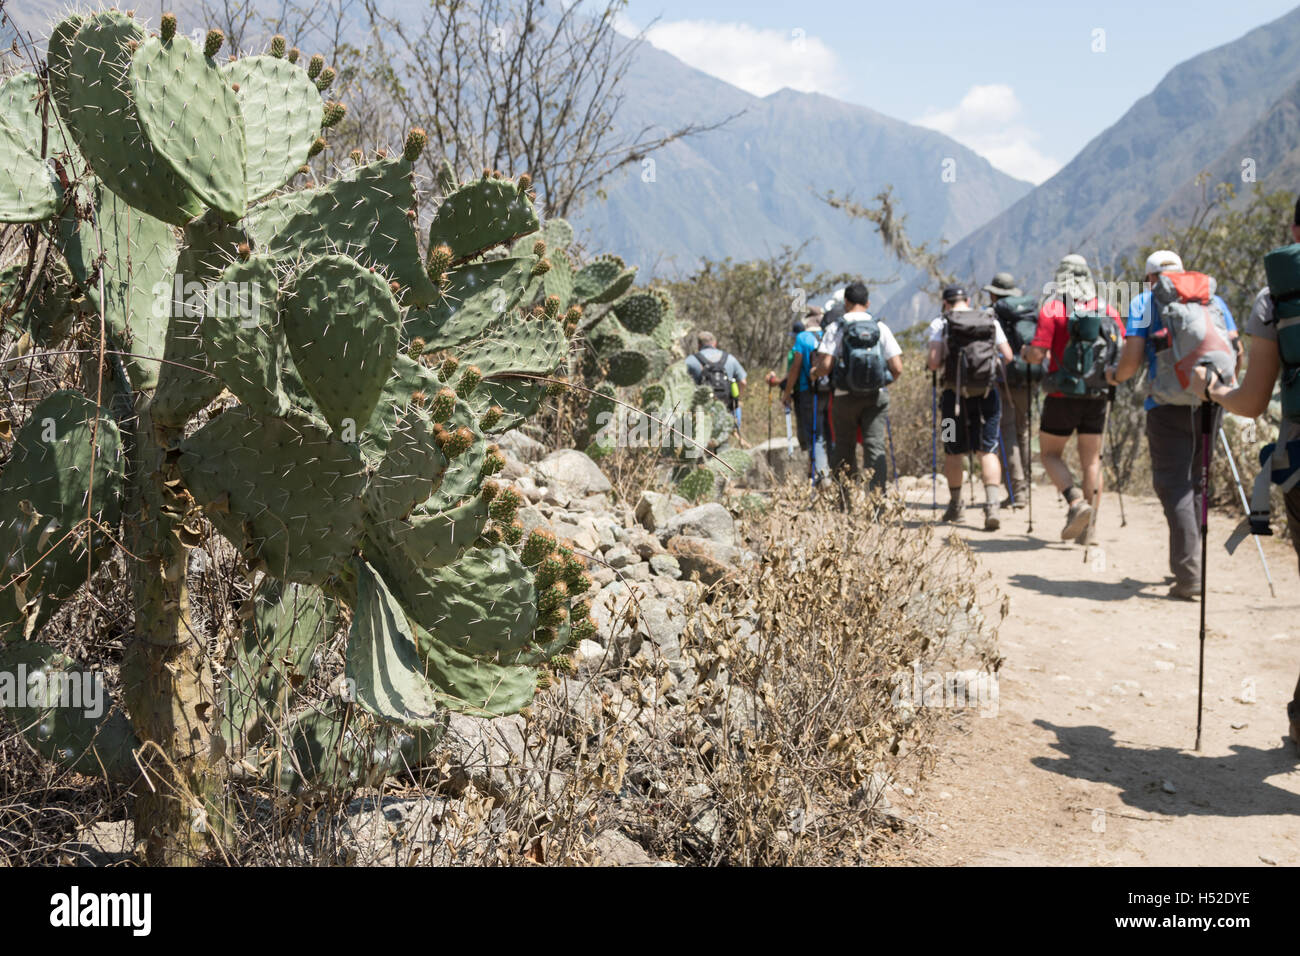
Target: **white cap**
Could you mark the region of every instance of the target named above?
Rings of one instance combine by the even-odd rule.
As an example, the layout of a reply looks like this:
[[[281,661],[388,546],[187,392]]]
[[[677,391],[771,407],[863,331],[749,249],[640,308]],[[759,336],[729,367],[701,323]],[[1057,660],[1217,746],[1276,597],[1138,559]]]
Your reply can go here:
[[[1181,258],[1175,252],[1168,250],[1159,250],[1154,252],[1147,258],[1145,266],[1145,274],[1149,275],[1167,272],[1185,272]]]

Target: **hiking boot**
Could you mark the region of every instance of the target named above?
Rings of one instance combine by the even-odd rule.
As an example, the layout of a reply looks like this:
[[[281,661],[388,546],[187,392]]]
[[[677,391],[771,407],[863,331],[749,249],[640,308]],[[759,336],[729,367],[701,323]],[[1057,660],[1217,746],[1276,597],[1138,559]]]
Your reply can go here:
[[[1289,724],[1289,735],[1298,755],[1300,755],[1300,718],[1291,718]]]
[[[1013,483],[1012,492],[1014,500],[1009,502],[1009,507],[1015,510],[1020,510],[1027,507],[1028,493],[1027,483]]]
[[[1000,527],[999,506],[995,499],[986,504],[985,509],[984,531],[997,531]]]
[[[960,498],[951,498],[942,518],[944,522],[954,523],[962,521],[964,513],[964,507]]]
[[[1088,525],[1085,525],[1084,529],[1075,539],[1075,543],[1086,547],[1097,545],[1097,538],[1095,528],[1090,521]]]
[[[1176,582],[1169,588],[1168,595],[1170,598],[1187,601],[1197,601],[1201,596],[1202,590],[1199,584],[1188,583],[1184,582]]]
[[[1070,504],[1065,527],[1061,531],[1061,539],[1066,541],[1077,538],[1080,534],[1085,533],[1091,518],[1093,508],[1081,498]]]

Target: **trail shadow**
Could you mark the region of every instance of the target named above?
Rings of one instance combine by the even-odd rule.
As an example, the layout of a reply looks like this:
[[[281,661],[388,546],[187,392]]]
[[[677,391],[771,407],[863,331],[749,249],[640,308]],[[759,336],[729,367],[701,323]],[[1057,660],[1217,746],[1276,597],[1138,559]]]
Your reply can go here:
[[[1060,727],[1038,718],[1033,723],[1056,734],[1057,742],[1053,745],[1064,757],[1035,757],[1030,761],[1038,768],[1072,778],[1117,786],[1122,803],[1151,813],[1169,816],[1199,815],[1228,817],[1300,815],[1300,795],[1264,781],[1269,777],[1298,770],[1289,742],[1271,750],[1234,745],[1229,756],[1205,756],[1169,747],[1142,749],[1122,746],[1114,740],[1113,731],[1097,726]],[[1166,780],[1178,791],[1170,795],[1161,788]],[[1189,715],[1188,740],[1195,734]]]
[[[984,532],[977,529],[960,529],[973,531],[972,537],[966,538],[967,544],[974,553],[1004,553],[1041,550],[1057,543],[1043,539],[1026,535],[1011,536],[998,532]]]
[[[1126,601],[1135,597],[1151,599],[1166,599],[1161,596],[1140,593],[1142,589],[1148,587],[1151,583],[1127,577],[1118,582],[1102,580],[1098,578],[1070,579],[1050,579],[1036,574],[1018,573],[1009,576],[1008,583],[1012,586],[1036,591],[1049,597],[1064,597],[1104,601]]]

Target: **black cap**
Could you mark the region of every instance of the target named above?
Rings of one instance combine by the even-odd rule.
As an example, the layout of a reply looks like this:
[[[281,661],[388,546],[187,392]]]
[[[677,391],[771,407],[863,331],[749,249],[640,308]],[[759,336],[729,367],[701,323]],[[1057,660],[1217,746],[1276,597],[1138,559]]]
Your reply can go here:
[[[954,285],[944,288],[942,294],[943,301],[947,303],[951,303],[961,299],[965,299],[969,298],[968,294],[963,287]]]
[[[792,323],[790,335],[797,335],[805,331],[806,327],[802,321],[796,320]]]

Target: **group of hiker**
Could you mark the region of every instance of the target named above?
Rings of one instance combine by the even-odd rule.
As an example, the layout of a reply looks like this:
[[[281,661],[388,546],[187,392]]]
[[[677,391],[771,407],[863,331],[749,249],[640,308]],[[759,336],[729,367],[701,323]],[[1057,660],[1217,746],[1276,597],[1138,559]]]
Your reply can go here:
[[[1041,395],[1038,429],[1041,464],[1067,509],[1060,539],[1091,546],[1103,483],[1102,455],[1116,386],[1141,374],[1145,383],[1145,427],[1154,487],[1168,525],[1169,598],[1201,602],[1203,639],[1208,480],[1216,440],[1231,457],[1228,441],[1219,438],[1224,410],[1251,419],[1265,413],[1280,379],[1283,423],[1277,441],[1262,452],[1262,471],[1249,498],[1251,533],[1269,534],[1269,487],[1281,485],[1293,544],[1300,558],[1300,200],[1296,201],[1291,244],[1267,254],[1264,265],[1269,284],[1256,295],[1245,329],[1251,345],[1244,375],[1238,327],[1212,276],[1188,270],[1176,250],[1158,250],[1145,261],[1145,290],[1132,298],[1124,317],[1102,295],[1083,255],[1066,255],[1041,296],[1025,296],[1012,275],[1001,271],[979,290],[988,297],[988,307],[977,307],[961,286],[943,288],[941,313],[928,324],[925,359],[932,378],[932,468],[946,479],[950,496],[943,520],[963,520],[963,483],[972,459],[984,486],[984,529],[999,530],[1002,505],[1032,509],[1032,415]],[[793,324],[785,377],[768,375],[796,422],[798,445],[808,455],[810,480],[817,485],[858,476],[857,444],[872,487],[884,490],[887,478],[889,386],[903,375],[902,349],[889,327],[870,313],[868,287],[856,281]],[[1300,681],[1288,709],[1291,738],[1300,749]],[[1073,437],[1082,473],[1076,479],[1064,455]],[[940,470],[936,456],[940,435],[945,456]],[[720,357],[700,353],[696,366]],[[1003,502],[1004,468],[1010,498]]]

